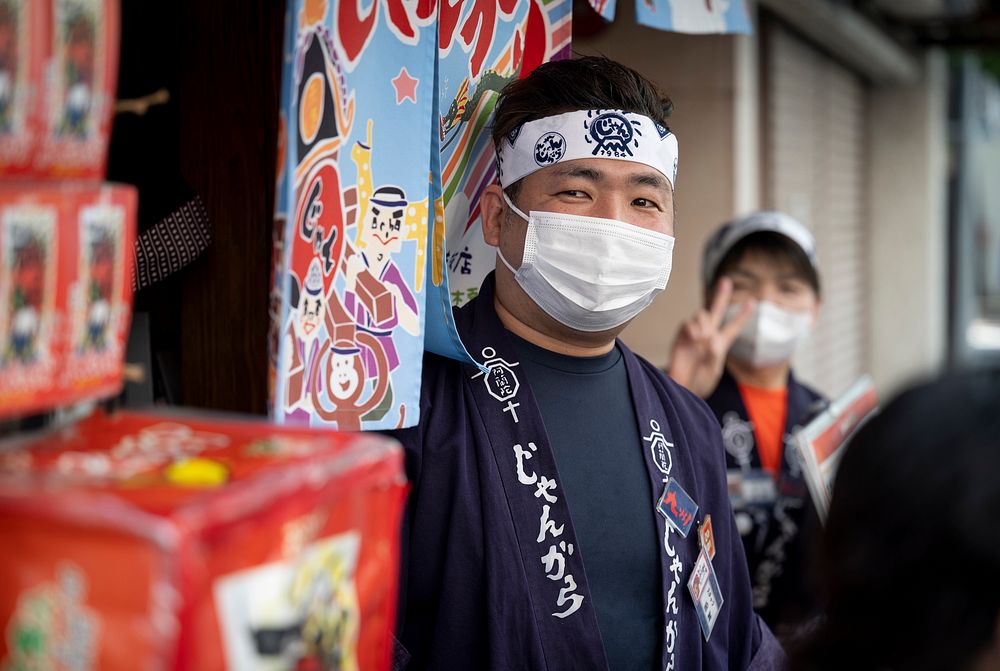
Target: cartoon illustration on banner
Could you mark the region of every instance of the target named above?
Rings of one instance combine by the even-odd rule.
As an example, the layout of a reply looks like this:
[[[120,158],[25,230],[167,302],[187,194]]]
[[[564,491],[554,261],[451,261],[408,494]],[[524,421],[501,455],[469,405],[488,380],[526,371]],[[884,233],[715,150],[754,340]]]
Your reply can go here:
[[[279,178],[274,245],[271,342],[273,414],[277,420],[351,430],[398,427],[416,416],[418,404],[429,209],[430,94],[433,82],[433,17],[425,3],[397,7],[374,2],[363,17],[355,5],[309,0],[293,3],[290,9],[279,137]],[[366,58],[364,53],[377,42],[380,59]],[[403,127],[414,141],[401,144],[396,136]],[[387,68],[386,63],[408,63]]]

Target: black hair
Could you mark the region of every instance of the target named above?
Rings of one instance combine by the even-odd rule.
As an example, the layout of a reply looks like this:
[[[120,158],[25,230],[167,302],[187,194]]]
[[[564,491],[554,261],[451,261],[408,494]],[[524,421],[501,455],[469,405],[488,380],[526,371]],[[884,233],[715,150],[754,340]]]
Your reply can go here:
[[[719,262],[709,283],[707,296],[713,295],[717,282],[735,268],[748,253],[761,254],[774,261],[788,263],[796,277],[806,281],[818,297],[821,293],[820,279],[815,267],[807,254],[794,240],[782,234],[771,231],[758,231],[749,234],[740,240],[730,248]]]
[[[866,669],[919,671],[968,669],[994,640],[1000,608],[1000,485],[1000,369],[950,375],[908,390],[887,405],[882,413],[866,424],[852,441],[839,468],[820,560],[820,576],[827,608],[826,619],[797,654],[798,669]]]
[[[504,138],[525,123],[553,115],[574,111],[596,109],[615,109],[644,115],[666,127],[668,118],[673,109],[673,103],[650,81],[635,70],[603,56],[588,56],[575,59],[549,62],[540,65],[524,78],[513,81],[502,90],[496,105],[491,133],[495,148]],[[507,187],[508,196],[514,197],[518,187],[517,183]]]

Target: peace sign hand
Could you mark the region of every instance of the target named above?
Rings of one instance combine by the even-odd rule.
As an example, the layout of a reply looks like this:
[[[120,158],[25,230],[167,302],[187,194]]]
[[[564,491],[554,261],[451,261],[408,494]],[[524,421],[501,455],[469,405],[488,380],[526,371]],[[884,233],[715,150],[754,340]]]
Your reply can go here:
[[[677,382],[704,399],[714,391],[722,375],[728,351],[752,313],[755,305],[754,301],[745,302],[735,317],[723,326],[723,321],[733,293],[732,279],[724,277],[719,280],[716,292],[709,309],[701,309],[689,320],[682,325],[673,343],[667,372]]]

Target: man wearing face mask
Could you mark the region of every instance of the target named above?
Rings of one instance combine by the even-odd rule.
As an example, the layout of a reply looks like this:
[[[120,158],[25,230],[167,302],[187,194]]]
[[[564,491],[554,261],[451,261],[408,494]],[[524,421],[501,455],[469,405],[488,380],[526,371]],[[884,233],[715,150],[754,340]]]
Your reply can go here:
[[[399,669],[777,669],[784,656],[769,629],[752,611],[750,580],[727,494],[724,453],[717,421],[703,402],[626,348],[615,336],[667,285],[673,248],[673,196],[678,142],[665,123],[672,104],[637,72],[601,57],[546,63],[501,92],[492,129],[500,184],[487,187],[481,199],[483,237],[497,249],[496,270],[485,279],[477,298],[455,313],[465,347],[483,366],[465,365],[430,354],[425,356],[420,425],[396,433],[405,446],[412,488],[406,512],[396,662]]]
[[[732,503],[745,549],[753,585],[754,606],[781,639],[789,636],[815,613],[815,590],[807,576],[808,554],[819,525],[792,441],[797,429],[807,424],[827,404],[819,394],[794,378],[790,361],[798,345],[809,335],[816,321],[821,299],[814,238],[800,222],[782,212],[762,211],[726,224],[706,244],[703,267],[707,307],[682,327],[672,349],[670,376],[707,400],[722,426]]]

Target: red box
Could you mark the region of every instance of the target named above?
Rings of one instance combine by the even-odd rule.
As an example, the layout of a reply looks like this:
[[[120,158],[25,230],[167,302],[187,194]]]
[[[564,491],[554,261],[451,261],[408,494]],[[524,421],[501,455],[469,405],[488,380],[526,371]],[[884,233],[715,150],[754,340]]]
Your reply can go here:
[[[61,190],[36,186],[31,188],[0,188],[0,417],[25,414],[43,409],[56,390],[56,380],[62,345],[58,337],[61,326],[61,305],[65,299],[65,290],[58,284],[64,277],[61,271],[63,261],[62,222],[67,220],[70,200]]]
[[[123,385],[124,353],[131,316],[131,268],[136,227],[137,197],[133,186],[90,183],[26,183],[0,187],[0,418],[28,414],[87,400],[107,397],[119,392]]]
[[[132,298],[131,268],[136,231],[137,193],[132,186],[106,184],[98,187],[83,187],[65,191],[71,198],[68,218],[62,232],[66,261],[62,266],[66,294],[62,303],[61,360],[55,401],[61,405],[87,399],[108,397],[118,393],[123,385],[125,351],[131,318]]]
[[[105,176],[108,148],[116,98],[118,70],[120,20],[118,0],[47,0],[49,6],[49,45],[42,111],[41,135],[33,171],[36,177],[69,177],[101,179]],[[31,3],[44,4],[46,0],[31,0]]]
[[[278,427],[258,422],[123,413],[112,417],[97,415],[73,427],[0,452],[0,530],[7,550],[0,557],[0,621],[5,630],[0,659],[16,668],[60,669],[59,656],[75,660],[74,668],[127,669],[385,669],[389,667],[398,575],[399,525],[406,490],[401,449],[387,437]]]
[[[50,36],[50,6],[48,2],[32,0],[6,0],[0,3],[0,176],[28,176],[32,171],[34,154],[38,147],[42,131],[43,71],[51,53]]]
[[[388,291],[385,285],[380,281],[367,269],[362,269],[357,276],[356,291],[358,298],[368,310],[375,325],[380,324],[392,318],[394,314],[394,310],[392,294]]]

